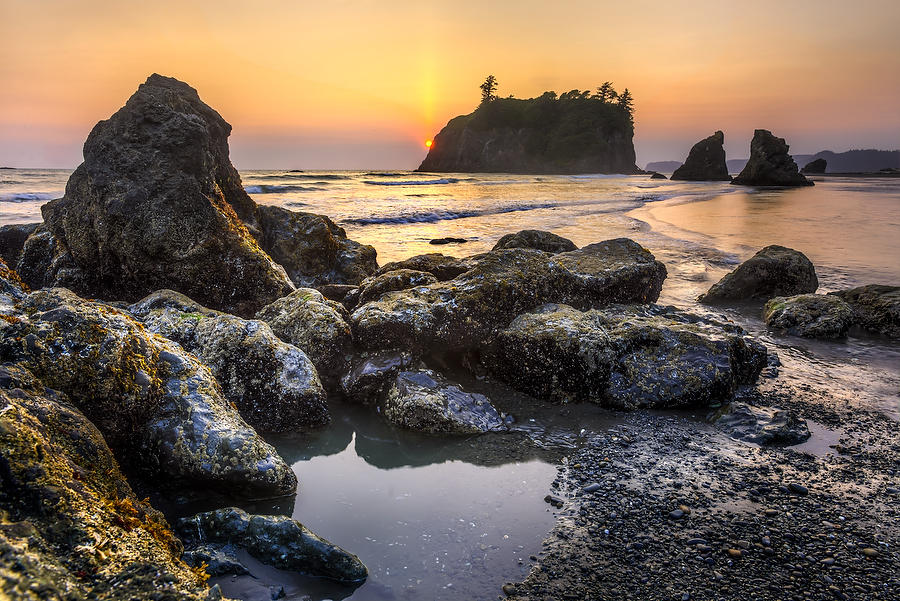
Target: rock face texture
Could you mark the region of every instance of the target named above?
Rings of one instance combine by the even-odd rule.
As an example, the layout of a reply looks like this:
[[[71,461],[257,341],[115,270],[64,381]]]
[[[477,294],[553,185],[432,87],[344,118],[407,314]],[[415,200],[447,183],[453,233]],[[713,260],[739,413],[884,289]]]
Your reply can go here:
[[[347,320],[348,314],[341,304],[324,298],[322,294],[313,289],[301,288],[265,307],[257,313],[256,318],[267,323],[280,339],[302,350],[310,358],[322,377],[327,379],[334,378],[345,372],[348,364],[348,356],[352,351],[353,340],[351,328]]]
[[[8,266],[15,267],[17,263],[26,239],[41,225],[38,223],[29,223],[27,224],[19,224],[5,225],[0,228],[0,257]]]
[[[32,294],[4,310],[4,319],[0,321],[0,361],[18,362],[31,371],[45,385],[61,391],[98,427],[125,467],[162,487],[188,486],[227,489],[229,493],[253,497],[289,494],[296,489],[296,476],[270,445],[264,442],[223,396],[220,386],[207,367],[175,343],[155,335],[127,315],[109,306],[87,301],[64,289],[45,289]]]
[[[705,303],[713,303],[727,301],[767,300],[777,296],[789,296],[816,292],[818,281],[814,267],[810,260],[801,252],[777,245],[771,245],[762,249],[710,288],[699,300]]]
[[[571,241],[567,239],[549,232],[537,230],[523,230],[514,234],[508,234],[503,236],[495,245],[492,250],[515,248],[529,248],[555,254],[557,253],[577,250],[578,247]]]
[[[788,297],[777,297],[769,300],[764,307],[764,319],[768,327],[786,332],[791,335],[812,338],[842,338],[846,335],[854,320],[853,309],[839,297],[830,295],[804,294]]]
[[[326,284],[358,284],[378,269],[375,248],[348,239],[344,230],[327,217],[317,214],[294,212],[277,206],[260,206],[257,211],[261,233],[259,242],[263,249],[278,263],[284,267],[294,284],[299,287],[314,287]]]
[[[466,392],[439,374],[426,369],[403,371],[398,374],[383,403],[383,411],[386,418],[401,428],[433,434],[475,434],[505,428],[504,418],[484,395]]]
[[[227,139],[232,127],[200,99],[195,89],[175,79],[152,75],[117,113],[96,125],[84,145],[84,162],[70,177],[64,197],[41,207],[46,226],[55,239],[58,252],[68,254],[81,273],[78,279],[66,279],[52,272],[48,278],[51,283],[74,285],[76,292],[100,298],[134,300],[162,287],[177,290],[208,306],[247,315],[293,289],[283,270],[264,253],[247,228],[256,228],[255,205],[242,188],[239,175],[229,161]]]
[[[320,427],[331,421],[325,398],[325,393],[314,365],[303,351],[279,339],[265,322],[248,320],[211,310],[174,291],[165,290],[155,292],[130,307],[129,312],[140,320],[151,331],[179,344],[186,350],[198,356],[211,371],[222,387],[226,399],[237,407],[242,417],[257,430],[276,432],[296,431]]]
[[[448,281],[467,271],[472,268],[473,264],[470,260],[444,255],[440,253],[429,253],[422,255],[417,255],[401,261],[388,263],[382,266],[374,275],[381,275],[393,271],[404,269],[427,272],[432,274],[440,281]]]
[[[761,445],[794,445],[802,443],[809,439],[811,435],[807,423],[801,419],[793,411],[750,406],[745,403],[735,402],[726,407],[714,418],[714,422],[731,436],[738,439]]]
[[[796,164],[789,153],[789,147],[783,138],[776,137],[769,130],[757,129],[751,142],[749,161],[739,175],[733,179],[732,183],[738,185],[761,186],[810,186],[815,185],[800,173]]]
[[[671,177],[672,180],[704,181],[731,181],[731,177],[728,172],[724,147],[724,135],[722,131],[716,131],[713,135],[698,142],[692,147],[684,164],[675,170]]]
[[[802,169],[802,173],[807,174],[823,174],[826,172],[827,164],[827,160],[823,158],[818,158],[806,164]]]
[[[657,299],[666,275],[665,267],[638,244],[628,239],[617,239],[587,246],[579,250],[553,255],[530,249],[507,249],[490,252],[478,258],[473,268],[453,280],[384,294],[379,299],[356,308],[351,317],[357,342],[365,349],[402,349],[420,353],[438,349],[446,350],[478,347],[490,341],[493,335],[518,315],[548,302],[563,302],[581,307],[601,306],[613,302],[651,302]]]
[[[232,507],[198,514],[192,517],[183,519],[178,524],[179,532],[187,543],[226,544],[242,548],[259,561],[277,568],[336,580],[341,582],[354,583],[365,580],[368,575],[367,567],[354,555],[314,534],[300,523],[285,516],[261,515],[251,515],[240,509]]]
[[[404,269],[400,269],[382,273],[366,279],[360,284],[357,302],[361,305],[377,299],[387,292],[410,289],[414,287],[433,284],[437,282],[438,278],[429,272]]]
[[[499,334],[492,350],[487,353],[486,362],[493,373],[514,387],[537,397],[557,402],[588,401],[620,409],[710,406],[731,398],[738,385],[753,383],[766,363],[766,349],[746,336],[740,328],[719,323],[669,308],[613,305],[599,310],[579,311],[567,305],[549,304],[517,318]]]
[[[891,337],[900,339],[900,287],[880,285],[868,285],[829,294],[838,296],[851,306],[854,314],[854,321],[865,329]]]
[[[29,371],[18,365],[4,364],[0,366],[0,548],[0,597],[7,599],[179,599],[192,600],[213,599],[202,580],[180,560],[182,547],[161,514],[135,496],[101,434],[62,394],[44,387]]]
[[[616,105],[589,98],[556,99],[547,94],[538,98],[526,100],[509,98],[497,99],[483,104],[471,114],[454,118],[435,136],[433,144],[417,171],[426,172],[498,172],[521,173],[640,173],[636,166],[631,117],[626,110]]]

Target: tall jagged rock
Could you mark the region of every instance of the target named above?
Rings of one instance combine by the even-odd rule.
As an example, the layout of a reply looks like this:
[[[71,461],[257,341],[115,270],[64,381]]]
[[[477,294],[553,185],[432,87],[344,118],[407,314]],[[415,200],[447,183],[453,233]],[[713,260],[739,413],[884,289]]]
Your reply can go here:
[[[684,164],[675,170],[671,177],[672,180],[702,181],[731,181],[731,177],[728,172],[724,147],[724,135],[722,131],[717,131],[712,135],[698,142],[692,147]]]
[[[761,186],[782,186],[786,187],[809,186],[815,185],[800,173],[797,165],[789,153],[789,146],[784,139],[774,136],[770,131],[762,129],[756,129],[751,144],[750,149],[751,153],[749,161],[741,172],[731,183],[738,185]]]
[[[54,239],[54,266],[62,254],[70,258],[62,263],[76,267],[77,274],[52,272],[45,279],[45,285],[68,285],[80,293],[99,298],[136,300],[161,287],[174,289],[210,307],[246,315],[294,289],[284,271],[259,246],[253,235],[257,229],[256,205],[243,189],[238,173],[229,161],[227,139],[232,128],[217,112],[201,101],[196,90],[181,81],[153,74],[114,116],[95,125],[84,146],[84,161],[70,177],[64,197],[41,207],[46,226]]]

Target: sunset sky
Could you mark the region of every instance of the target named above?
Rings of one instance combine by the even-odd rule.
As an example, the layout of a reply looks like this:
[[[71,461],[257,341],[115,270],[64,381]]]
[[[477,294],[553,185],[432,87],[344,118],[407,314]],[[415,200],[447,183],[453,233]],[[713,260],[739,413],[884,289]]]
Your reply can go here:
[[[654,160],[682,159],[694,141],[722,128],[729,158],[746,157],[753,128],[764,127],[787,139],[794,152],[900,147],[900,1],[886,0],[627,1],[450,1],[336,0],[316,2],[281,0],[152,1],[0,0],[0,165],[27,167],[75,167],[81,160],[81,143],[95,123],[115,112],[151,72],[186,80],[233,125],[232,158],[238,168],[415,168],[426,153],[424,143],[452,117],[472,111],[479,99],[478,84],[491,72],[500,82],[499,94],[532,97],[546,90],[592,89],[609,79],[635,96],[638,166]]]

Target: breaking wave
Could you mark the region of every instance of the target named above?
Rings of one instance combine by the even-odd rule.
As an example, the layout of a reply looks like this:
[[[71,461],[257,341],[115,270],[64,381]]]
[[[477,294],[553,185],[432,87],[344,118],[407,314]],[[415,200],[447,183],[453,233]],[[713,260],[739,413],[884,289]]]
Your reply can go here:
[[[458,211],[446,210],[438,210],[424,211],[394,215],[345,219],[344,223],[359,225],[394,224],[426,223],[475,217],[541,209],[557,207],[555,203],[540,203],[542,204],[518,205],[480,210],[462,210]]]
[[[457,183],[459,180],[455,178],[440,178],[442,179],[426,180],[405,180],[383,181],[377,181],[365,180],[362,182],[369,185],[390,186],[428,185],[440,185]]]
[[[8,193],[0,194],[0,202],[11,202],[15,203],[22,202],[41,201],[52,200],[61,196],[61,193],[26,192],[20,193]]]
[[[317,191],[324,190],[325,188],[313,186],[287,185],[250,185],[243,188],[249,194],[262,194],[277,193],[294,192]]]

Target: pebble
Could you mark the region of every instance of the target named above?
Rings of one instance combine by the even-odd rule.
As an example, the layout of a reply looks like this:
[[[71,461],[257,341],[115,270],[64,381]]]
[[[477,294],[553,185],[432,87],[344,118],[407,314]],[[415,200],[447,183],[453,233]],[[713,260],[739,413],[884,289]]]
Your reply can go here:
[[[680,509],[672,510],[669,514],[669,518],[675,520],[679,520],[686,516],[684,511]]]
[[[797,495],[804,496],[808,494],[808,488],[800,484],[796,483],[790,483],[787,488],[791,492]]]
[[[583,489],[584,492],[589,493],[595,492],[601,488],[601,484],[595,482],[585,486]]]
[[[730,557],[735,558],[741,558],[742,556],[742,552],[740,549],[728,548],[727,553]]]
[[[548,503],[557,508],[563,507],[564,501],[560,498],[553,495],[545,495],[544,501]]]
[[[877,550],[873,548],[867,547],[868,548],[863,548],[861,551],[865,556],[870,558],[874,558],[878,556],[878,552]]]
[[[780,513],[779,510],[770,508],[764,511],[764,515],[769,518],[771,518],[776,516]]]
[[[502,592],[507,596],[511,596],[515,594],[517,589],[512,583],[507,583],[502,586]]]

